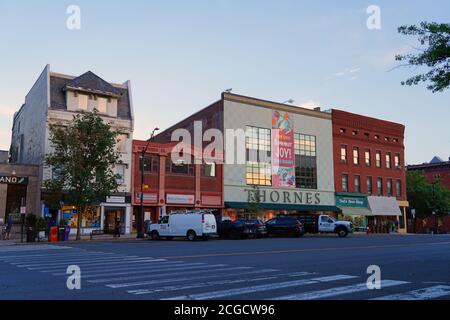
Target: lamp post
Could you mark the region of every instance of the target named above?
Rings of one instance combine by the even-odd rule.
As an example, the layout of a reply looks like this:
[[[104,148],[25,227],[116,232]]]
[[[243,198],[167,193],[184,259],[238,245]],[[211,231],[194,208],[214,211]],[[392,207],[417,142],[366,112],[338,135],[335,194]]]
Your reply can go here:
[[[152,131],[150,139],[147,142],[146,146],[142,150],[140,160],[141,161],[140,166],[141,175],[140,184],[140,205],[139,216],[137,220],[137,238],[141,239],[144,238],[144,203],[143,205],[144,197],[143,195],[144,191],[144,170],[145,168],[144,159],[150,143],[152,139],[154,136],[155,132],[159,130],[159,128],[156,128]]]

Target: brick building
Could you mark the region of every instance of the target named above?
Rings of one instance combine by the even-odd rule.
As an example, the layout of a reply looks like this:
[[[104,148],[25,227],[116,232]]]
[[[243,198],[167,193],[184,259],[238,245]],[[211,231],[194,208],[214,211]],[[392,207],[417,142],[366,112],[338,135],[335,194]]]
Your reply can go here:
[[[211,163],[195,164],[177,163],[173,161],[171,156],[172,150],[176,143],[164,143],[150,142],[144,160],[144,220],[151,220],[155,222],[162,216],[176,210],[207,209],[215,209],[218,215],[222,214],[223,202],[223,188],[222,165]],[[133,230],[136,230],[136,219],[139,215],[141,184],[141,153],[149,142],[145,141],[133,140],[132,180]]]
[[[386,225],[388,221],[397,222],[400,231],[405,232],[407,200],[406,195],[406,187],[404,145],[404,125],[334,109],[332,111],[335,185],[336,193],[336,205],[340,207],[343,214],[359,218],[363,227],[369,226],[379,231],[382,226]]]
[[[441,181],[443,185],[450,189],[450,157],[447,162],[438,157],[434,157],[429,163],[420,164],[416,165],[411,165],[407,166],[407,171],[421,171],[426,175],[428,183],[432,183],[437,180]]]

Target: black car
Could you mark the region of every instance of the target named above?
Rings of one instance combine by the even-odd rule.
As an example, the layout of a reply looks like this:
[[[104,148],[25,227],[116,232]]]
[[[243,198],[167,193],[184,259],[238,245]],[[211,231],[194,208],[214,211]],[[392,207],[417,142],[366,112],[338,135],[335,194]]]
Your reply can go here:
[[[276,235],[293,236],[300,237],[304,235],[304,230],[301,222],[295,219],[286,217],[284,218],[274,218],[266,222],[266,226],[269,237],[271,235]]]
[[[257,233],[257,228],[255,223],[244,220],[239,219],[234,221],[228,220],[222,221],[218,226],[218,233],[220,237],[224,238],[239,239],[252,238],[256,237]]]
[[[250,219],[245,221],[255,224],[256,228],[256,236],[260,238],[262,237],[266,237],[268,233],[267,234],[267,229],[264,222],[262,220],[256,219]]]

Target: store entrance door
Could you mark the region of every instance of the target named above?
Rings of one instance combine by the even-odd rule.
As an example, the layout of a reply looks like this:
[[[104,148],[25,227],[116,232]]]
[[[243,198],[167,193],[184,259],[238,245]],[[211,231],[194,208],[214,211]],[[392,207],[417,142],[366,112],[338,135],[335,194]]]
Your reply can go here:
[[[119,227],[120,233],[123,234],[125,233],[125,217],[126,215],[125,208],[107,207],[105,207],[104,212],[104,232],[108,234],[115,234],[116,232],[117,227]]]

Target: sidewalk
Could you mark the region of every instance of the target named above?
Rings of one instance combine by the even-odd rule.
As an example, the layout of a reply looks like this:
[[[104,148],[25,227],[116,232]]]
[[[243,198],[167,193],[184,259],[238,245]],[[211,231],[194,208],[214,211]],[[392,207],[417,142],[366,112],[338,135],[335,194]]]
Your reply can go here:
[[[69,241],[54,242],[50,242],[46,240],[44,241],[38,241],[30,243],[26,243],[26,238],[24,238],[24,242],[22,244],[20,238],[16,239],[8,240],[0,240],[0,246],[26,245],[47,244],[54,244],[52,245],[59,244],[63,245],[66,244],[85,243],[108,242],[112,242],[135,241],[144,241],[147,239],[137,239],[135,234],[128,235],[121,235],[120,238],[115,238],[112,236],[98,236],[91,240],[89,235],[85,235],[81,236],[81,240],[76,241],[76,235],[70,236]]]

